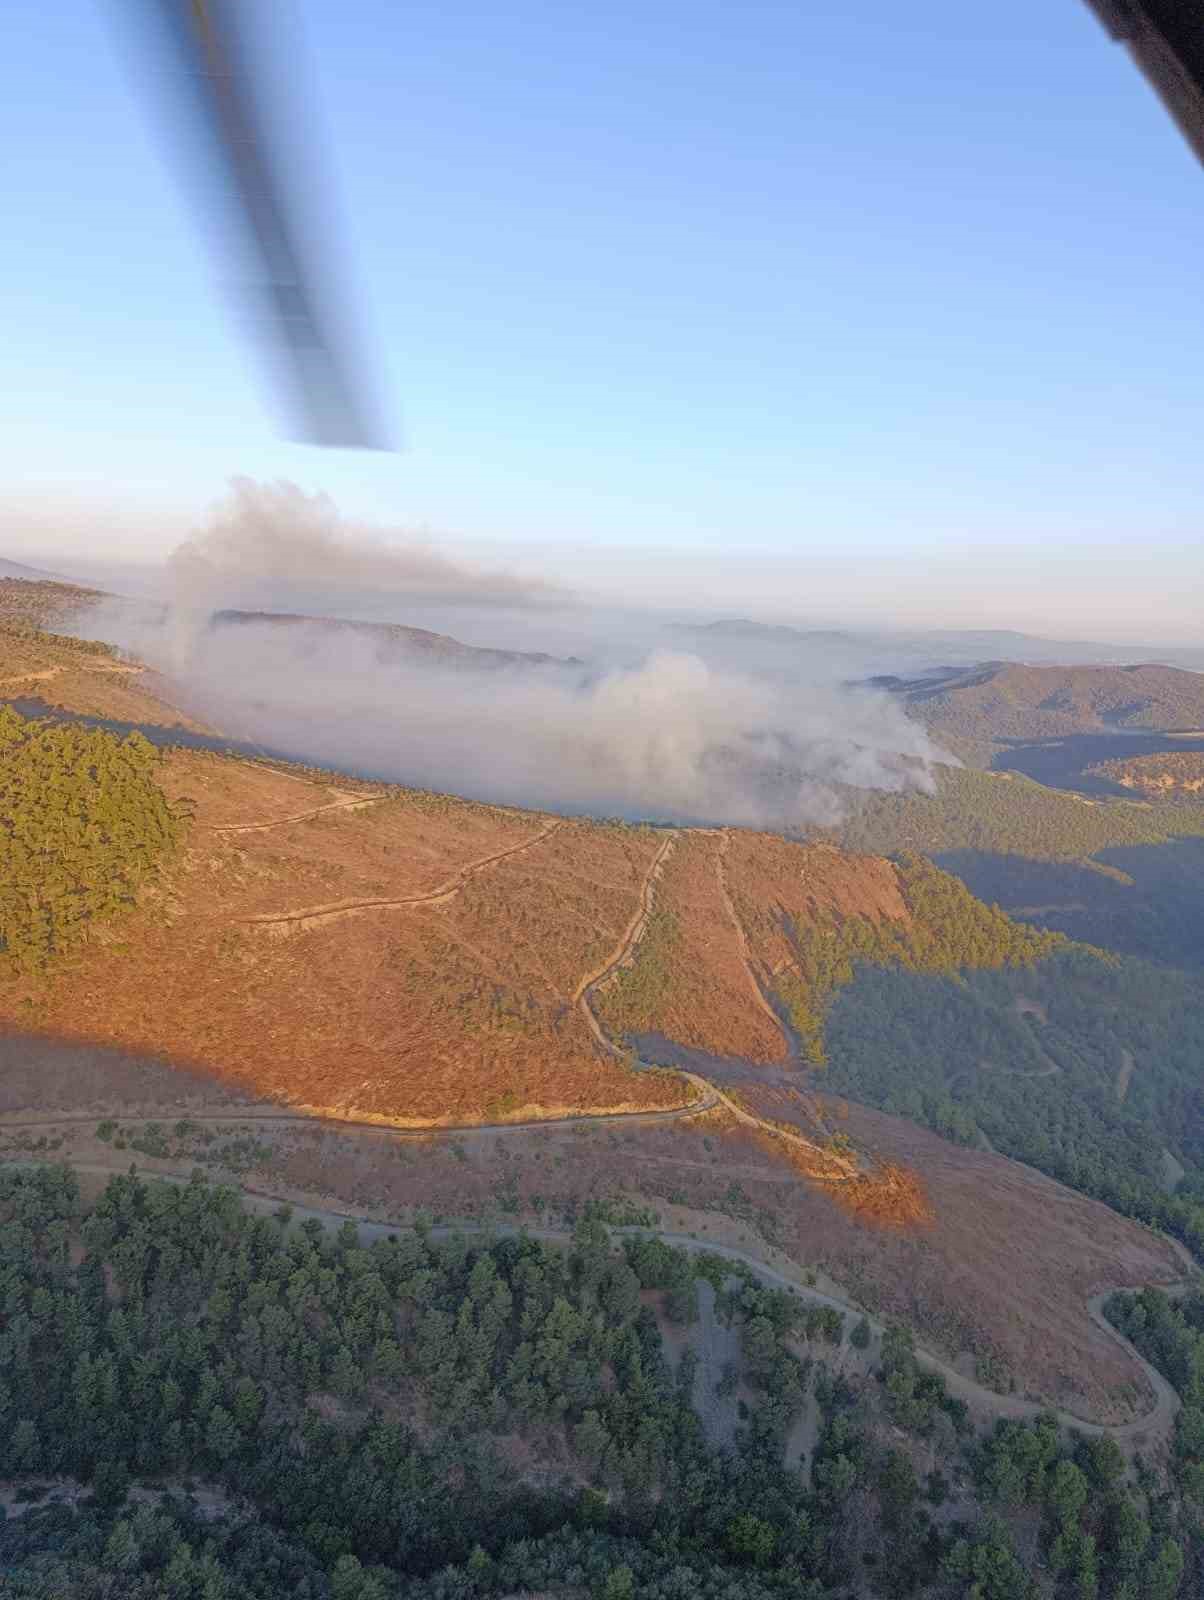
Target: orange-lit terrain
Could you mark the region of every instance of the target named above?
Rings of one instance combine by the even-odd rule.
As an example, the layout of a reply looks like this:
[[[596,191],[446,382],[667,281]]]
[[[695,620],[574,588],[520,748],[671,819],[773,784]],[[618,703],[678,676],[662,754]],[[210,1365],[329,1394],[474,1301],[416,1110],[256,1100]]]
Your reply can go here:
[[[1108,760],[1088,769],[1092,774],[1107,778],[1147,799],[1172,798],[1200,798],[1204,793],[1204,748],[1198,750],[1170,751],[1141,756]]]
[[[43,972],[0,980],[0,1142],[6,1150],[52,1149],[92,1173],[129,1166],[128,1146],[96,1133],[106,1120],[159,1129],[137,1155],[150,1169],[186,1172],[199,1161],[268,1192],[395,1215],[419,1203],[449,1215],[541,1218],[589,1197],[652,1197],[669,1225],[823,1270],[857,1305],[910,1323],[969,1380],[985,1352],[1027,1393],[1104,1421],[1139,1414],[1148,1399],[1140,1367],[1088,1317],[1087,1298],[1113,1285],[1177,1280],[1182,1268],[1171,1246],[1099,1205],[1002,1158],[947,1143],[898,1119],[825,1099],[801,1061],[778,995],[808,929],[823,940],[847,919],[893,929],[913,923],[899,868],[884,859],[747,831],[607,825],[484,804],[207,751],[168,748],[156,779],[186,825],[183,843],[134,907],[93,928],[88,939]],[[132,664],[13,632],[0,651],[13,698],[28,689],[163,733],[179,720]],[[641,1068],[633,1043],[651,1034],[708,1062],[694,1078]],[[399,1129],[463,1127],[460,1137],[404,1138]],[[504,1124],[575,1116],[535,1131]]]
[[[13,1022],[36,1012],[39,1029],[190,1063],[250,1093],[335,1114],[419,1123],[682,1104],[690,1093],[678,1079],[633,1072],[596,1044],[574,996],[576,985],[623,934],[658,842],[649,830],[597,826],[414,793],[317,782],[216,755],[173,750],[163,761],[162,785],[193,817],[181,855],[142,906],[103,931],[36,991],[10,978],[0,999]]]

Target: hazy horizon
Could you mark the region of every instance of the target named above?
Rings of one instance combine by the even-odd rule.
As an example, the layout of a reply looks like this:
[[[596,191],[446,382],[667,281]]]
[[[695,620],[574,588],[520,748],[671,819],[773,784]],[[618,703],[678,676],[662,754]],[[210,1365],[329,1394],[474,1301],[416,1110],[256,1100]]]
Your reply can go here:
[[[536,600],[529,613],[533,635],[554,633],[560,616],[566,637],[590,629],[586,614],[645,613],[651,618],[705,621],[738,618],[799,628],[891,633],[1013,633],[1052,643],[1107,645],[1119,649],[1204,649],[1204,620],[1192,588],[1171,603],[1136,538],[1122,552],[1104,552],[1081,580],[1089,595],[1071,608],[1059,602],[1056,571],[1073,570],[1079,558],[1068,551],[1050,553],[1043,569],[1021,574],[1007,552],[995,553],[1004,571],[993,568],[991,550],[968,550],[918,571],[914,559],[869,572],[837,560],[837,552],[790,558],[754,545],[736,552],[647,546],[443,539],[426,530],[368,525],[365,530],[395,571],[393,587],[384,586],[353,614],[452,632],[467,629],[469,643],[495,643],[484,635],[506,598],[482,593],[477,612],[464,603],[442,625],[429,619],[436,609],[447,613],[449,597],[402,586],[407,563],[481,575]],[[162,591],[172,554],[208,525],[230,488],[222,484],[207,507],[155,517],[112,501],[0,503],[0,557],[118,592],[141,596]],[[301,610],[338,610],[342,595],[316,589]],[[264,609],[289,609],[289,603],[264,596],[257,603]],[[1089,584],[1105,586],[1090,604]],[[1140,588],[1131,569],[1140,566],[1145,576]]]
[[[342,241],[399,451],[314,450],[283,439],[181,190],[172,154],[92,0],[66,0],[11,40],[8,146],[29,152],[7,197],[11,244],[0,263],[14,369],[23,375],[0,402],[10,456],[0,488],[0,549],[20,560],[162,560],[196,529],[233,472],[330,493],[343,516],[479,569],[558,583],[601,604],[763,616],[802,624],[1006,628],[1054,638],[1202,645],[1204,471],[1199,283],[1204,243],[1204,176],[1158,98],[1080,0],[1024,0],[997,12],[937,0],[923,22],[883,0],[842,8],[621,7],[598,19],[524,3],[498,10],[384,5],[252,7],[306,87],[307,128],[322,151],[323,234]]]

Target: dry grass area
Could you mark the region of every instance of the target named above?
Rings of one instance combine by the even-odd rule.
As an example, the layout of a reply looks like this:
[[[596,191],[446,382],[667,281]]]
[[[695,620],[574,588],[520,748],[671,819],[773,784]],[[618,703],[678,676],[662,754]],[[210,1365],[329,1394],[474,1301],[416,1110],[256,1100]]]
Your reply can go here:
[[[691,1048],[763,1062],[781,1061],[787,1054],[782,1030],[760,1001],[725,902],[720,874],[725,837],[715,832],[681,832],[656,882],[655,919],[637,951],[629,973],[621,972],[597,993],[596,1009],[603,1022],[615,1033],[660,1033]]]
[[[907,916],[894,866],[880,858],[732,830],[667,830],[577,821],[194,750],[170,749],[159,777],[170,800],[193,817],[185,848],[137,908],[94,930],[89,942],[43,979],[0,977],[0,1024],[171,1060],[251,1095],[344,1117],[438,1124],[683,1105],[693,1093],[677,1076],[634,1071],[592,1026],[591,1011],[615,1039],[656,1037],[650,1059],[691,1064],[728,1082],[779,1062],[789,1070],[793,1045],[765,995],[793,955],[794,931],[813,919],[858,915],[899,920]]]
[[[36,983],[10,978],[0,986],[0,1015],[14,1027],[169,1060],[248,1095],[345,1116],[429,1123],[680,1105],[691,1096],[678,1078],[631,1071],[597,1046],[575,999],[577,983],[619,939],[635,907],[658,841],[649,830],[589,825],[397,790],[357,810],[330,800],[343,791],[265,766],[190,752],[171,752],[163,766],[163,784],[174,799],[191,798],[197,815],[181,858],[138,908],[97,932],[71,963]],[[303,913],[334,906],[338,913],[306,927]]]
[[[69,624],[87,611],[101,596],[101,591],[65,582],[0,577],[0,625],[52,628]]]
[[[159,784],[174,803],[183,802],[191,812],[197,827],[203,830],[277,824],[291,816],[335,802],[343,789],[268,765],[252,762],[233,762],[210,753],[177,749],[163,762]]]
[[[899,1171],[919,1179],[928,1216],[915,1225],[907,1215],[912,1204],[906,1180],[900,1198],[907,1226],[883,1229],[881,1209],[874,1217],[845,1207],[846,1195],[836,1186],[814,1199],[847,1217],[845,1226],[824,1222],[822,1259],[830,1272],[857,1291],[870,1308],[920,1326],[973,1374],[973,1357],[992,1356],[1018,1376],[1017,1392],[1028,1391],[1091,1420],[1123,1420],[1133,1399],[1127,1385],[1140,1383],[1126,1355],[1088,1319],[1087,1298],[1108,1288],[1180,1280],[1184,1268],[1171,1244],[1102,1205],[1006,1158],[957,1146],[904,1120],[842,1102],[837,1126],[874,1159],[878,1175]],[[765,1115],[810,1126],[805,1111],[792,1109],[794,1091],[750,1086],[743,1091],[746,1102]]]
[[[203,724],[188,717],[170,702],[170,687],[151,670],[125,663],[103,653],[90,653],[79,648],[75,641],[23,628],[24,616],[4,610],[4,594],[0,593],[0,699],[37,699],[54,708],[121,723],[139,723],[198,732],[212,732]],[[6,581],[0,580],[0,592]]]
[[[51,679],[35,685],[31,691],[52,707],[91,717],[101,718],[123,724],[146,724],[164,728],[211,734],[215,731],[207,724],[182,712],[171,701],[172,688],[159,675],[148,669],[105,668],[83,658],[65,667]]]
[[[799,845],[775,835],[732,833],[726,864],[727,880],[732,900],[748,940],[754,962],[763,974],[775,974],[793,961],[790,933],[792,926],[807,926],[822,918],[860,916],[872,919],[910,920],[893,865],[881,857],[839,850],[826,843]]]

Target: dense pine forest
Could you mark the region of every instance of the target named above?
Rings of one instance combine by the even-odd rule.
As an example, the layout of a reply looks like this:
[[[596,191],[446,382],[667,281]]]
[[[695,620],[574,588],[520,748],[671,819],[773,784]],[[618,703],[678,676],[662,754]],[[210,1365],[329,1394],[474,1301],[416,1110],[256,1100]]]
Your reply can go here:
[[[129,904],[140,886],[178,840],[182,826],[153,779],[157,756],[149,743],[136,732],[121,740],[103,731],[24,719],[8,706],[0,706],[0,962],[26,969],[41,965],[82,937],[91,923]]]
[[[0,1526],[0,1573],[6,1595],[94,1600],[276,1600],[454,1600],[534,1589],[609,1600],[923,1595],[1021,1600],[1037,1595],[1168,1600],[1180,1590],[1193,1506],[1147,1471],[1131,1487],[1112,1441],[1064,1442],[1051,1418],[976,1435],[940,1379],[919,1369],[904,1331],[887,1331],[876,1381],[861,1393],[832,1364],[845,1339],[863,1347],[869,1330],[733,1273],[730,1264],[630,1236],[617,1251],[597,1218],[583,1215],[567,1251],[527,1240],[437,1240],[423,1227],[363,1246],[352,1223],[329,1236],[318,1222],[246,1214],[235,1191],[115,1178],[88,1214],[67,1168],[0,1172],[0,1470],[19,1487],[13,1515]],[[687,1343],[673,1358],[645,1292],[663,1290],[663,1315],[687,1327],[696,1315],[699,1274],[718,1288],[718,1308],[740,1329],[744,1422],[729,1449],[710,1445],[692,1401],[696,1360]],[[783,1442],[810,1391],[823,1419],[810,1463],[783,1466]],[[77,1504],[40,1504],[46,1479],[61,1474],[83,1485]],[[941,1517],[956,1475],[966,1484],[963,1515]]]
[[[1204,805],[1194,801],[1166,801],[1155,806],[1122,799],[1092,799],[1039,784],[1022,775],[938,766],[935,792],[871,793],[851,797],[851,813],[839,832],[847,848],[889,854],[905,848],[933,856],[955,851],[977,851],[1047,861],[1079,861],[1106,849],[1163,844],[1174,838],[1204,838]]]
[[[922,852],[962,879],[978,898],[1001,904],[1015,917],[1066,933],[1069,937],[1158,962],[1198,969],[1204,964],[1204,805],[1198,800],[1147,802],[1088,798],[1043,786],[1023,776],[940,768],[935,792],[855,798],[840,838],[847,847],[889,854],[902,849]]]
[[[1138,1293],[1117,1293],[1105,1307],[1108,1317],[1163,1374],[1174,1386],[1184,1403],[1176,1421],[1174,1445],[1174,1469],[1186,1508],[1200,1508],[1191,1528],[1196,1539],[1204,1538],[1204,1294],[1197,1292],[1177,1302],[1159,1290],[1148,1289]]]
[[[821,1082],[849,1097],[911,1119],[965,1144],[982,1144],[1021,1160],[1135,1218],[1169,1229],[1204,1259],[1204,989],[1184,974],[1066,944],[1029,968],[1011,972],[967,971],[955,976],[860,965],[855,982],[836,997],[825,1021],[827,1067]]]

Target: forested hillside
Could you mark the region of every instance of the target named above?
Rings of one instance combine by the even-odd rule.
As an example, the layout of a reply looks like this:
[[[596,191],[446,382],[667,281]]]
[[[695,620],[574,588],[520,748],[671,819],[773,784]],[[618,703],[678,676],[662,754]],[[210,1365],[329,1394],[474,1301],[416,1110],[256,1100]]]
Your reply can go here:
[[[1025,972],[969,973],[953,978],[863,966],[833,1004],[827,1022],[827,1086],[859,1101],[911,1119],[965,1144],[981,1141],[1143,1221],[1158,1223],[1204,1256],[1204,989],[1181,974],[1068,946]]]
[[[1000,904],[1013,916],[1093,944],[1158,961],[1195,968],[1204,963],[1204,807],[1197,802],[1169,800],[1154,804],[1108,799],[1095,800],[1042,786],[1020,775],[938,768],[935,793],[854,797],[839,836],[846,847],[887,853],[919,850],[962,879],[979,899]]]
[[[924,722],[937,738],[978,742],[1056,738],[1079,733],[1121,728],[1174,729],[1204,726],[1204,674],[1158,664],[1067,666],[990,663],[936,680],[924,679],[899,683],[894,688],[913,716]]]
[[[853,982],[859,964],[935,974],[1030,965],[1052,953],[1063,941],[1059,934],[1030,929],[1012,921],[996,908],[975,899],[963,884],[922,857],[906,853],[896,867],[909,918],[896,923],[853,916],[796,929],[797,969],[777,977],[777,989],[812,1062],[821,1063],[825,1060],[824,1021],[828,1001],[841,988]]]
[[[1155,808],[1124,800],[1093,800],[1044,786],[1021,775],[937,767],[935,792],[875,793],[847,796],[850,810],[838,833],[846,848],[889,854],[911,849],[933,857],[958,850],[1013,855],[1041,861],[1080,861],[1107,849],[1162,844],[1177,838],[1204,838],[1204,807],[1189,803],[1160,805]]]
[[[182,826],[154,779],[158,756],[138,733],[121,740],[105,732],[29,721],[0,705],[0,957],[12,967],[36,968],[80,939],[90,925],[132,902],[137,890],[179,838]]]
[[[1184,1404],[1176,1420],[1174,1447],[1174,1468],[1190,1519],[1190,1530],[1198,1546],[1204,1543],[1204,1295],[1197,1291],[1177,1302],[1155,1288],[1135,1293],[1119,1293],[1110,1299],[1105,1309],[1108,1317],[1173,1384]]]
[[[233,1192],[115,1178],[88,1216],[65,1168],[0,1172],[0,1259],[6,1294],[0,1353],[0,1469],[18,1484],[16,1514],[0,1526],[0,1571],[7,1596],[109,1600],[455,1600],[528,1591],[605,1600],[762,1600],[843,1594],[1029,1600],[1037,1572],[1060,1573],[1066,1595],[1170,1600],[1180,1585],[1190,1505],[1164,1495],[1152,1474],[1130,1490],[1112,1440],[1064,1444],[1052,1417],[975,1436],[963,1404],[919,1364],[901,1329],[882,1338],[875,1378],[851,1384],[836,1368],[840,1348],[866,1349],[871,1330],[735,1275],[725,1262],[632,1237],[617,1251],[596,1219],[584,1216],[568,1252],[518,1237],[499,1242],[437,1241],[422,1227],[363,1246],[350,1222],[332,1239],[318,1223],[246,1215]],[[648,1298],[663,1299],[665,1318],[687,1329],[697,1315],[698,1277],[707,1278],[739,1332],[741,1363],[720,1381],[745,1395],[743,1424],[729,1448],[710,1444],[693,1404],[697,1360],[687,1343],[666,1341]],[[785,1442],[809,1396],[820,1426],[806,1462],[784,1464]],[[90,1488],[82,1503],[38,1506],[39,1482],[61,1474]],[[207,1512],[186,1492],[200,1485]]]

